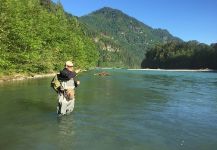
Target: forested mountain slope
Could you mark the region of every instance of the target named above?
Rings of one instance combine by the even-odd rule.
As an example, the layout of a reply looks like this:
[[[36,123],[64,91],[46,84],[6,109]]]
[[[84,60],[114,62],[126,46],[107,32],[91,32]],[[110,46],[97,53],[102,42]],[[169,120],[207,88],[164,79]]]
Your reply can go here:
[[[90,30],[95,32],[91,35],[95,40],[95,42],[99,45],[100,49],[101,56],[100,63],[102,65],[110,65],[114,64],[122,66],[132,67],[136,67],[136,68],[140,67],[142,61],[147,50],[148,50],[155,45],[158,44],[166,43],[170,41],[181,41],[180,39],[173,36],[166,30],[158,29],[154,29],[148,26],[132,17],[129,16],[118,10],[107,7],[101,9],[89,14],[85,16],[80,17],[79,20],[87,25]]]

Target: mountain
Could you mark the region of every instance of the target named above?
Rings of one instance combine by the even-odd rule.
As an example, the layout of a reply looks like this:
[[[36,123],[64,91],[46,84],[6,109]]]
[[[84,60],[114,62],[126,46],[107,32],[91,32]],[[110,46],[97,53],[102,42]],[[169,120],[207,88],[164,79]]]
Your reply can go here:
[[[172,41],[182,41],[182,40],[170,34],[167,30],[159,29],[155,29],[143,23],[132,17],[131,17],[119,10],[114,9],[107,7],[101,9],[87,15],[80,17],[79,20],[86,25],[90,32],[90,35],[98,45],[100,53],[100,59],[98,65],[101,66],[115,66],[136,68],[140,67],[140,65],[145,56],[146,51],[147,51],[155,45],[165,43]]]

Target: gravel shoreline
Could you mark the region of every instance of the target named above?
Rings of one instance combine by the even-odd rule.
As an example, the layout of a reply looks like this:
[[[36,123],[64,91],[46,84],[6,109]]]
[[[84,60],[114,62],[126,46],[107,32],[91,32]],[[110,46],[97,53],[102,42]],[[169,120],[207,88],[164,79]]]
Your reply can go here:
[[[0,84],[1,82],[16,81],[20,81],[28,79],[34,79],[47,77],[51,77],[55,75],[57,73],[49,73],[47,74],[39,74],[29,75],[19,74],[11,76],[4,76],[0,77]]]
[[[130,70],[142,70],[153,71],[151,70],[156,71],[170,71],[185,72],[216,72],[217,70],[207,69],[127,69]]]

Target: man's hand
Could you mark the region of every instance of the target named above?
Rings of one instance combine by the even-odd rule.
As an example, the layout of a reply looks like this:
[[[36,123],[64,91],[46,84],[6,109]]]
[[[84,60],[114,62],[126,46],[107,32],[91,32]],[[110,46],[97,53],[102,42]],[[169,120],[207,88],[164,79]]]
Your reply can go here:
[[[80,85],[80,81],[77,81],[77,84]]]
[[[74,81],[75,87],[78,87],[80,85],[80,81]]]
[[[78,69],[74,71],[77,73],[81,71],[81,70],[82,69]]]

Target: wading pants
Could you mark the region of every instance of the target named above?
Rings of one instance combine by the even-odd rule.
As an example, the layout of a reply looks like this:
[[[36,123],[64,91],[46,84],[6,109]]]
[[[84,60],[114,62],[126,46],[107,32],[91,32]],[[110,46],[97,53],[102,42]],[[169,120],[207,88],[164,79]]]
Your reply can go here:
[[[74,108],[74,104],[75,100],[74,98],[70,100],[69,100],[65,97],[63,93],[59,93],[58,96],[58,103],[57,110],[57,114],[62,115],[68,114],[72,112]]]

